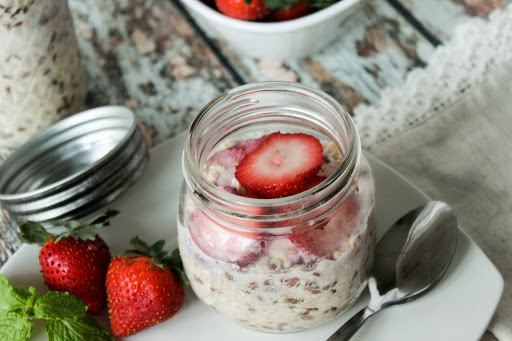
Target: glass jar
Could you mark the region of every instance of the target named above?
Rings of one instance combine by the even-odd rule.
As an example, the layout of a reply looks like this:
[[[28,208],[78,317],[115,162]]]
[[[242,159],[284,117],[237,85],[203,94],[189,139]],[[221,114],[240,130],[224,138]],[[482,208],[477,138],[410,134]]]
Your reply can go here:
[[[85,98],[86,90],[85,72],[82,65],[72,19],[66,0],[0,0],[0,40],[2,44],[0,51],[0,160],[27,141],[40,130],[63,118],[80,110]]]
[[[218,313],[248,328],[264,332],[285,333],[309,329],[333,319],[351,306],[364,289],[373,260],[375,240],[373,217],[375,200],[373,178],[369,164],[362,154],[358,134],[351,118],[337,102],[326,94],[295,83],[277,82],[265,82],[242,86],[219,96],[202,109],[189,128],[186,138],[183,159],[184,184],[180,196],[178,223],[179,246],[185,270],[195,294]],[[231,174],[238,161],[229,156],[217,162],[219,152],[237,150],[273,132],[310,134],[322,142],[324,163],[319,173],[327,177],[321,183],[303,192],[282,198],[264,199],[238,195],[232,189],[239,185]],[[227,188],[230,181],[233,187]]]

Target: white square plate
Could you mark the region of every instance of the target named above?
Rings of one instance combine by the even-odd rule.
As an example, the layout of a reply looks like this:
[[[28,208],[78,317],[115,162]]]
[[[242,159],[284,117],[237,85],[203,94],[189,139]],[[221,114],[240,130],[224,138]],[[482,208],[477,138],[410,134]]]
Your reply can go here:
[[[445,277],[432,291],[417,300],[404,305],[392,307],[377,315],[363,327],[353,340],[406,341],[479,340],[493,315],[503,291],[503,279],[494,266],[477,246],[464,233],[460,233],[458,248],[454,259]],[[136,184],[112,204],[112,208],[119,209],[122,213],[114,218],[111,226],[101,231],[101,235],[110,247],[112,254],[117,254],[129,248],[128,241],[137,234],[150,244],[162,238],[167,241],[166,249],[171,250],[178,246],[176,229],[178,197],[182,181],[181,159],[183,142],[183,134],[158,146],[152,150],[149,166]],[[265,334],[245,329],[221,317],[195,297],[192,291],[188,288],[184,305],[177,315],[166,322],[124,339],[129,340],[189,340],[300,341],[325,340],[368,301],[368,294],[364,295],[349,312],[331,322],[309,331],[291,334]],[[428,200],[427,196],[398,174],[371,155],[367,155],[373,169],[376,182],[377,204],[376,214],[378,239],[382,236],[386,229],[404,213]],[[23,245],[0,270],[14,286],[27,289],[29,285],[36,287],[39,294],[47,291],[42,278],[38,261],[39,246]],[[37,324],[30,340],[45,340],[44,327]],[[105,311],[99,318],[103,325],[108,326],[108,316]]]

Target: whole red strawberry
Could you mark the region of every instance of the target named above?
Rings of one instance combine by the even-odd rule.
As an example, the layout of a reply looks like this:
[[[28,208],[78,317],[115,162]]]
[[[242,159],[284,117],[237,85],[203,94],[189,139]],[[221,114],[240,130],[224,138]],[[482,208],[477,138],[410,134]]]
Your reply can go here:
[[[261,19],[268,15],[271,11],[265,4],[263,0],[216,0],[216,5],[219,11],[227,16],[238,19],[252,21]]]
[[[39,255],[39,260],[45,284],[52,290],[68,292],[77,296],[83,300],[92,314],[99,314],[106,303],[105,280],[106,273],[110,259],[110,253],[107,244],[94,232],[98,229],[109,224],[110,218],[116,215],[117,211],[109,210],[104,214],[85,223],[74,220],[61,223],[68,230],[60,235],[49,234],[41,224],[29,221],[19,226],[24,242],[42,245]]]
[[[150,246],[136,237],[129,243],[136,249],[124,255],[115,256],[109,266],[106,280],[106,284],[110,322],[113,334],[119,337],[128,336],[160,323],[170,318],[178,312],[184,300],[184,292],[183,283],[187,284],[183,277],[181,261],[178,249],[171,253],[163,251],[164,241],[159,241]]]

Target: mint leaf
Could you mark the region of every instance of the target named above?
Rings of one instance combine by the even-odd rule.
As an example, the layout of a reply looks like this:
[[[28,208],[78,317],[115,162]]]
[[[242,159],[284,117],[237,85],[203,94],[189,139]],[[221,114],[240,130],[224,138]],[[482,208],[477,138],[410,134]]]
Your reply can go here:
[[[87,308],[83,300],[67,292],[50,291],[45,294],[36,298],[34,305],[34,317],[44,319],[69,319],[85,317],[86,316]]]
[[[31,287],[31,292],[25,290],[14,288],[9,284],[7,279],[4,275],[0,275],[0,314],[4,314],[15,311],[20,311],[26,309],[35,294],[35,289]]]
[[[49,320],[46,326],[46,330],[48,341],[88,341],[92,340],[99,341],[111,341],[115,340],[89,313],[86,317],[77,319]]]
[[[36,298],[35,287],[30,287],[28,291],[12,287],[4,275],[0,275],[0,341],[23,341],[28,339],[32,333],[33,325],[32,318],[47,320],[46,328],[48,339],[65,341],[114,340],[106,330],[87,312],[87,308],[84,302],[76,296],[66,292],[50,291]]]
[[[33,326],[33,322],[31,322],[26,314],[24,315],[12,312],[8,312],[0,315],[0,340],[5,341],[15,341],[26,340],[30,337],[32,330]]]

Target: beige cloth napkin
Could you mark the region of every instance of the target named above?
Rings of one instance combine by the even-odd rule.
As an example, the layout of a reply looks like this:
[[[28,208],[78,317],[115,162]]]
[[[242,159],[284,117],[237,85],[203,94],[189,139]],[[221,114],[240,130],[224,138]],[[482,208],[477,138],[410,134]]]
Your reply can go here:
[[[445,201],[453,207],[460,220],[460,225],[480,247],[496,266],[505,280],[505,287],[502,299],[489,329],[501,341],[512,340],[512,61],[493,69],[481,84],[476,85],[449,106],[440,111],[428,113],[427,120],[415,125],[371,149],[372,152],[412,181],[433,198]]]

